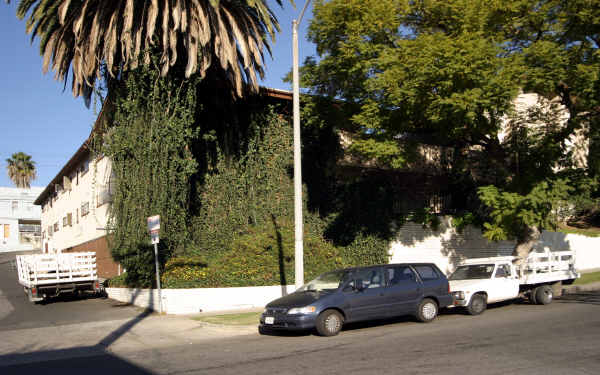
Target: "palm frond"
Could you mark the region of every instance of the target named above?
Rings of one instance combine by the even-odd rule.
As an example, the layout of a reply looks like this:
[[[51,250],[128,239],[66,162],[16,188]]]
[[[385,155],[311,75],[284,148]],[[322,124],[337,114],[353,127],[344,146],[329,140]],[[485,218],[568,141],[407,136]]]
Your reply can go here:
[[[113,78],[117,77],[119,72],[135,69],[141,64],[150,65],[150,54],[157,54],[162,76],[166,75],[175,68],[187,77],[196,74],[204,76],[209,68],[215,64],[226,73],[233,93],[238,96],[242,95],[244,85],[257,90],[257,76],[263,77],[264,71],[264,50],[270,53],[270,39],[272,43],[280,26],[266,0],[148,0],[144,1],[124,0],[21,0],[17,9],[17,16],[22,19],[27,17],[26,28],[32,39],[39,38],[43,71],[54,70],[56,79],[65,81],[70,70],[72,74],[73,96],[85,96],[88,100],[97,79],[104,73]]]

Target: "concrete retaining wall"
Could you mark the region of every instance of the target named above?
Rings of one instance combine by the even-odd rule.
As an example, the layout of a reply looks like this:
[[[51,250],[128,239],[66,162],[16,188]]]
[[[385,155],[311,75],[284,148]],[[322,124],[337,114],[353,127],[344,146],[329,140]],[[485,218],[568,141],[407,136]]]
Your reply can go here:
[[[467,227],[460,233],[452,226],[450,217],[444,217],[437,232],[426,228],[419,224],[409,223],[403,226],[397,240],[391,244],[390,253],[392,263],[413,262],[433,262],[445,273],[451,273],[459,263],[468,258],[503,256],[511,255],[515,245],[514,241],[489,242],[482,235],[481,230],[473,227]],[[578,235],[544,231],[537,246],[540,250],[546,247],[558,251],[573,250],[576,254],[576,269],[583,271],[600,268],[600,238],[595,238]]]
[[[287,287],[277,286],[246,287],[232,288],[208,288],[186,289],[162,289],[163,311],[169,314],[191,314],[201,312],[263,307],[270,301],[295,291],[294,285],[288,285]],[[107,288],[106,292],[110,298],[123,302],[146,308],[151,307],[155,312],[159,310],[157,289],[149,289]]]
[[[452,227],[450,218],[443,218],[439,229],[435,232],[418,224],[408,223],[402,229],[397,241],[390,246],[391,263],[414,262],[435,262],[445,274],[453,271],[456,265],[465,259],[469,258],[511,255],[515,245],[515,241],[488,242],[478,228],[470,227],[459,233]],[[209,311],[229,310],[262,307],[272,300],[293,292],[296,288],[292,285],[286,287],[272,286],[233,288],[169,289],[162,290],[163,311],[170,314],[190,314]],[[576,269],[583,271],[600,268],[600,238],[592,238],[578,235],[550,232],[544,232],[538,247],[548,247],[553,250],[574,250],[576,254]],[[107,288],[108,297],[142,307],[148,307],[158,311],[158,295],[156,290],[142,289]]]

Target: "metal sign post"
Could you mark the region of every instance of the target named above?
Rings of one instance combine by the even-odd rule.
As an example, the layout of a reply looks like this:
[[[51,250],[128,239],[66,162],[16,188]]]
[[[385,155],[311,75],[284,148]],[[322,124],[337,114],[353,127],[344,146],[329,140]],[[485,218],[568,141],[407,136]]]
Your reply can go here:
[[[159,243],[160,220],[160,216],[156,215],[147,218],[148,227],[150,234],[151,238],[151,242],[154,246],[154,247],[156,278],[158,292],[159,306],[159,313],[162,314],[162,299],[159,268],[157,243]]]

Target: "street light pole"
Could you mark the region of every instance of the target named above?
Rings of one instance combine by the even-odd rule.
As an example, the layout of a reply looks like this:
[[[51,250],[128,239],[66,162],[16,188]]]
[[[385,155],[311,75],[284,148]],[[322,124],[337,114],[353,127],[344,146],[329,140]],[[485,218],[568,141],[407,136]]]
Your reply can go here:
[[[300,14],[298,20],[293,20],[292,24],[293,42],[293,125],[294,147],[294,202],[295,224],[295,285],[296,289],[300,288],[304,283],[303,250],[303,229],[302,196],[301,151],[301,145],[299,91],[298,42],[298,27],[309,4],[311,0],[307,0]]]

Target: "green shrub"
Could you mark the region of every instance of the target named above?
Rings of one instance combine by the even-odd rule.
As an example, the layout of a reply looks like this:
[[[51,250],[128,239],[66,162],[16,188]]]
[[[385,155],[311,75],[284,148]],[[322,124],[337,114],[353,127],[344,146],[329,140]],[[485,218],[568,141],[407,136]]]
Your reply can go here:
[[[288,224],[280,226],[276,223],[259,227],[252,227],[233,241],[231,248],[224,251],[217,256],[196,257],[178,257],[170,259],[165,266],[165,271],[161,278],[164,286],[170,288],[201,287],[233,287],[294,284],[294,234],[293,225]],[[305,280],[309,280],[326,271],[347,266],[339,249],[319,237],[306,233],[304,240],[304,260]]]
[[[247,150],[238,160],[221,156],[215,169],[207,173],[197,198],[201,203],[200,213],[192,219],[192,234],[194,245],[197,251],[191,250],[196,255],[215,255],[228,250],[235,239],[254,226],[263,226],[272,221],[272,217],[283,218],[293,218],[293,183],[289,173],[292,163],[292,156],[290,152],[292,146],[291,125],[271,111],[267,111],[263,114],[256,115],[250,127],[250,134]]]
[[[388,252],[390,240],[380,238],[374,235],[359,234],[355,237],[354,241],[347,246],[341,248],[342,257],[345,263],[351,266],[362,266],[380,264],[385,264],[389,262],[389,257]]]

